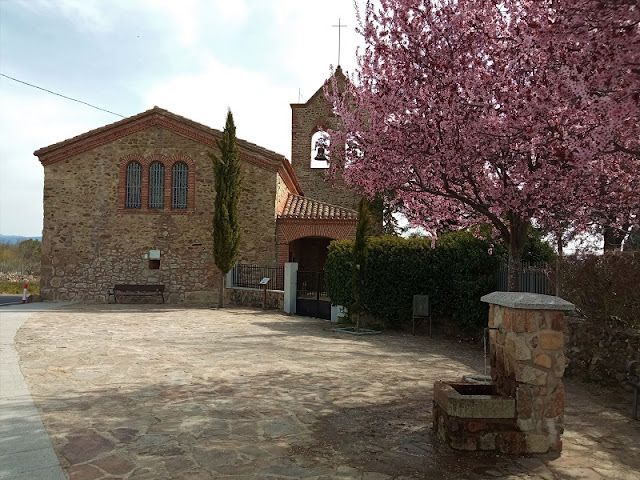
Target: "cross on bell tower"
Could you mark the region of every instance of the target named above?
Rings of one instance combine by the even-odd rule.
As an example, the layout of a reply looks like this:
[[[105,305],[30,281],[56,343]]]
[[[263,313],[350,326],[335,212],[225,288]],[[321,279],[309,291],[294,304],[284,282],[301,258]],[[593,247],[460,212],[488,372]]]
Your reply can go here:
[[[341,44],[341,30],[342,28],[346,28],[347,25],[345,25],[341,24],[341,20],[339,17],[339,21],[338,25],[332,25],[332,27],[337,28],[338,28],[338,61],[337,65],[340,66],[340,62]]]

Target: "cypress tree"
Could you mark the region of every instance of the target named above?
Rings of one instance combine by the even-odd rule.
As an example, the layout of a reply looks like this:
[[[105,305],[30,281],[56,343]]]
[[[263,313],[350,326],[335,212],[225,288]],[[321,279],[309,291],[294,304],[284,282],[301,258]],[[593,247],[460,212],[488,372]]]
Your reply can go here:
[[[241,172],[239,155],[236,143],[236,130],[231,110],[228,110],[225,127],[221,139],[216,142],[220,153],[219,157],[210,152],[207,153],[213,162],[215,177],[215,188],[216,192],[214,210],[213,226],[214,260],[221,274],[218,303],[220,309],[223,305],[225,277],[235,263],[239,252],[240,242],[240,234],[238,208],[241,179]]]
[[[358,222],[356,230],[356,235],[353,250],[353,294],[354,302],[350,309],[356,315],[356,330],[359,331],[361,313],[364,311],[364,282],[365,278],[364,271],[366,265],[367,255],[367,242],[371,232],[371,220],[367,200],[363,198],[359,202],[358,218]]]

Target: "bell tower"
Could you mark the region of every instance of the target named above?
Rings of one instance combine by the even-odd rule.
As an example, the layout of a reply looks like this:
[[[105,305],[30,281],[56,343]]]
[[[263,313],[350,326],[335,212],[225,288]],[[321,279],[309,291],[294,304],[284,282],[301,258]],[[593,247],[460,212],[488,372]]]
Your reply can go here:
[[[357,210],[360,196],[354,192],[347,189],[341,177],[330,179],[328,173],[328,162],[324,160],[326,151],[325,144],[332,141],[323,131],[337,127],[337,119],[333,111],[331,102],[324,96],[324,85],[305,103],[297,103],[291,104],[292,114],[292,146],[291,155],[292,165],[305,196],[316,200],[351,209]],[[347,79],[338,65],[335,73],[338,88],[343,88]],[[326,86],[332,79],[325,81]]]

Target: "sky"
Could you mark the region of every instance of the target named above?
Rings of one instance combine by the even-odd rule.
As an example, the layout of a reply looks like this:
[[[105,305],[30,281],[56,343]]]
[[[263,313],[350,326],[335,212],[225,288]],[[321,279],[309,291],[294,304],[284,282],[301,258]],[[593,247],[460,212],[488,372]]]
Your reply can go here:
[[[341,29],[340,65],[348,73],[356,69],[356,48],[362,38],[354,31],[358,21],[352,0],[326,0],[322,3],[300,0],[0,0],[0,73],[127,117],[157,106],[220,130],[224,127],[227,108],[232,108],[238,136],[291,158],[291,103],[304,102],[320,88],[338,61],[338,21],[348,26]],[[116,121],[122,118],[0,76],[0,235],[41,236],[42,226],[43,169],[33,151]]]

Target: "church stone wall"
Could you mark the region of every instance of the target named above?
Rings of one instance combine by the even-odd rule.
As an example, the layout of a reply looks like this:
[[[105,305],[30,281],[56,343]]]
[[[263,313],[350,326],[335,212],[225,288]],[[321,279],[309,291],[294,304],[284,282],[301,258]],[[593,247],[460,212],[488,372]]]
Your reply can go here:
[[[165,297],[171,302],[213,302],[217,300],[219,275],[212,258],[212,221],[214,200],[213,165],[206,153],[209,147],[160,127],[152,127],[45,167],[43,249],[41,290],[43,298],[54,300],[107,301],[108,290],[118,283],[146,284],[160,283],[165,285]],[[136,153],[145,157],[160,154],[170,157],[179,154],[186,155],[195,162],[195,209],[189,213],[152,212],[140,213],[118,209],[119,164],[124,155]],[[243,166],[243,183],[240,203],[241,223],[241,262],[275,264],[275,215],[273,210],[276,194],[276,173],[245,162]],[[150,261],[144,256],[151,250],[161,250],[160,269],[150,269]]]
[[[284,209],[289,192],[289,190],[281,176],[278,174],[277,178],[276,195],[275,209],[276,215],[280,215]]]

